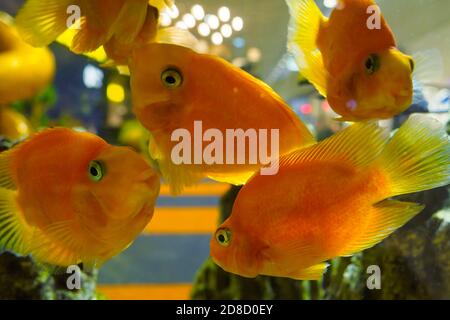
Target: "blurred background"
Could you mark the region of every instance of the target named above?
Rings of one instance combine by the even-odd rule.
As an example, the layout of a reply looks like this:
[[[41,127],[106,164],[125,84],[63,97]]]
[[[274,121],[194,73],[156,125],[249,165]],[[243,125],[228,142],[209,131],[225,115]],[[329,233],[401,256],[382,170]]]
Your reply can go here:
[[[202,41],[202,51],[221,56],[271,85],[289,104],[319,138],[325,138],[340,129],[341,124],[334,121],[335,115],[325,100],[321,99],[313,87],[299,77],[295,61],[286,52],[287,25],[289,20],[288,10],[284,0],[177,0],[177,9],[162,14],[161,22],[163,26],[175,25],[189,29]],[[150,225],[129,249],[107,263],[99,272],[99,290],[110,299],[188,299],[196,273],[209,255],[209,239],[219,220],[219,198],[229,189],[229,185],[206,181],[197,187],[186,190],[181,197],[173,198],[169,194],[167,185],[163,185],[154,218]],[[28,116],[34,127],[55,126],[81,127],[100,135],[111,143],[132,146],[145,153],[147,136],[144,130],[134,119],[130,111],[131,103],[128,78],[119,74],[114,70],[100,68],[96,62],[73,54],[62,45],[54,44],[50,47],[56,57],[57,69],[53,84],[33,99],[11,103],[11,108]],[[442,70],[428,83],[421,88],[421,97],[408,112],[431,112],[447,124],[449,118],[450,74],[450,0],[378,0],[381,9],[392,29],[402,50],[410,54],[432,49],[438,52],[442,59]],[[1,0],[0,9],[14,16],[24,1],[18,0]],[[337,3],[332,0],[317,0],[324,13],[328,13]],[[395,122],[388,125],[398,126],[401,116]]]

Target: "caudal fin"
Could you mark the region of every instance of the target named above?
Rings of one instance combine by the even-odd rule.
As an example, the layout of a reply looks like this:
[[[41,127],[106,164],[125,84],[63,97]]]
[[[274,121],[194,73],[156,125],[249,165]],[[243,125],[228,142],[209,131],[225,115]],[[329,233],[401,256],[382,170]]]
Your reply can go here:
[[[391,196],[411,193],[423,191],[450,184],[450,144],[448,136],[443,127],[436,119],[425,115],[417,114],[411,116],[399,130],[388,144],[381,155],[380,159],[381,165],[390,178],[391,184]]]
[[[314,0],[286,0],[291,16],[288,33],[288,51],[293,54],[302,75],[317,88],[320,94],[326,97],[326,91],[327,73],[324,66],[321,52],[318,50],[316,42],[319,31],[322,24],[326,19],[321,12]]]
[[[40,47],[48,45],[67,29],[67,20],[68,16],[67,11],[73,1],[69,0],[29,0],[23,5],[16,18],[16,22],[18,30],[23,39],[30,44],[37,47]]]

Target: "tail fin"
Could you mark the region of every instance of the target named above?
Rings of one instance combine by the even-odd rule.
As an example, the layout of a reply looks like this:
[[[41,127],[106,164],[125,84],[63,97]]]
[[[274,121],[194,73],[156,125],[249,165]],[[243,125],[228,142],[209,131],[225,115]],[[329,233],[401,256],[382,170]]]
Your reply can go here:
[[[443,127],[437,120],[425,115],[416,114],[411,116],[398,131],[387,145],[380,158],[381,164],[391,179],[392,196],[423,191],[446,185],[450,183],[450,145],[448,136]]]
[[[73,1],[69,0],[28,0],[19,12],[16,19],[18,30],[24,40],[33,46],[40,47],[48,45],[67,29],[67,10]]]
[[[294,55],[300,71],[305,78],[314,85],[321,95],[326,96],[326,90],[327,74],[324,66],[321,52],[318,50],[316,42],[321,26],[326,19],[322,14],[319,8],[313,0],[286,0],[290,12],[291,18],[288,35],[288,51]]]

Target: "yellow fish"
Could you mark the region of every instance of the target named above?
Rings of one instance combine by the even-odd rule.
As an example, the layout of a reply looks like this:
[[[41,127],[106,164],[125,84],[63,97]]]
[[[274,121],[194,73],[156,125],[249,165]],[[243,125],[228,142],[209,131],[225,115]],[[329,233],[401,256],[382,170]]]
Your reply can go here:
[[[131,244],[152,218],[155,202],[159,192],[159,176],[153,171],[142,157],[128,148],[112,146],[93,134],[77,132],[68,128],[47,129],[34,135],[24,142],[9,150],[0,154],[0,250],[7,249],[23,255],[31,254],[38,262],[58,266],[67,266],[80,263],[90,266],[98,266],[119,253]]]
[[[151,133],[149,150],[152,158],[158,161],[163,176],[171,186],[173,192],[178,194],[184,186],[191,185],[205,177],[234,184],[243,184],[262,166],[261,158],[253,163],[249,162],[249,156],[256,153],[247,149],[245,162],[240,164],[236,160],[237,152],[226,150],[225,145],[228,130],[241,129],[246,132],[250,130],[279,130],[279,155],[316,142],[307,128],[283,100],[269,86],[219,57],[197,53],[190,49],[176,45],[152,43],[133,52],[129,62],[134,112],[139,120]],[[179,143],[171,138],[176,129],[185,129],[194,138],[189,146],[193,151],[190,159],[194,158],[196,129],[195,122],[201,122],[203,133],[210,129],[222,136],[222,145],[217,152],[224,155],[235,154],[231,162],[219,161],[209,163],[205,161],[185,163],[173,163],[172,152]],[[198,142],[205,151],[210,143],[205,140]],[[218,142],[218,138],[210,137],[210,141]],[[270,140],[270,133],[266,133]],[[267,148],[272,146],[269,142]]]
[[[64,0],[27,0],[17,15],[17,21],[18,29],[24,40],[36,47],[45,46],[60,38],[62,43],[67,44],[74,53],[81,54],[104,50],[107,56],[117,64],[125,64],[131,50],[151,41],[164,41],[174,37],[183,38],[183,35],[189,32],[173,28],[158,29],[159,10],[173,6],[173,1],[169,0]],[[102,52],[97,52],[94,58],[99,60]]]
[[[266,275],[304,280],[319,280],[327,267],[326,261],[341,256],[348,256],[369,248],[382,241],[420,212],[424,208],[420,204],[389,200],[394,196],[422,191],[450,184],[450,144],[448,136],[438,121],[423,115],[413,115],[391,139],[383,130],[373,123],[358,123],[315,145],[281,157],[278,175],[268,176],[256,175],[240,190],[233,207],[231,216],[219,227],[211,241],[211,255],[214,261],[225,270],[246,277]]]
[[[5,106],[0,108],[0,136],[3,136],[11,140],[16,140],[27,137],[32,133],[32,127],[26,117],[19,113]]]
[[[300,71],[329,102],[333,110],[342,116],[342,120],[353,121],[361,121],[373,119],[388,119],[404,111],[411,105],[413,97],[413,73],[415,65],[413,58],[401,52],[396,46],[396,41],[390,28],[373,0],[339,0],[337,6],[332,12],[329,18],[324,17],[314,0],[286,0],[289,7],[292,19],[289,29],[288,47],[296,58]]]
[[[15,101],[28,99],[34,96],[46,88],[53,79],[55,70],[55,60],[53,55],[48,48],[34,48],[23,41],[19,36],[16,29],[13,25],[13,19],[6,15],[0,12],[0,105],[5,105]]]

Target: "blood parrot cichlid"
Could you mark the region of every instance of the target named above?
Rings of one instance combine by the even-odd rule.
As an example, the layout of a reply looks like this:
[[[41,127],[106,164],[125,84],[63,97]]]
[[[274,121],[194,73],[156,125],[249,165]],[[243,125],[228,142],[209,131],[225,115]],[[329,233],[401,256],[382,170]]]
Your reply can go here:
[[[179,128],[187,129],[193,138],[195,134],[194,121],[201,121],[203,132],[211,129],[222,135],[225,146],[226,129],[258,130],[263,129],[279,129],[279,155],[313,143],[314,139],[306,127],[282,99],[268,86],[247,73],[218,57],[210,55],[197,53],[190,49],[176,45],[152,43],[133,52],[129,62],[134,112],[139,120],[151,133],[150,148],[151,157],[158,161],[163,176],[171,186],[172,192],[177,193],[185,186],[193,184],[199,180],[206,177],[219,181],[235,184],[243,184],[262,166],[261,160],[252,164],[247,153],[245,163],[208,163],[175,164],[172,160],[172,151],[178,142],[172,141],[171,134]],[[225,157],[231,153],[224,147],[219,149]],[[266,149],[270,149],[273,141],[269,141]],[[271,138],[271,132],[267,132],[268,140]],[[203,142],[203,149],[209,143]],[[191,150],[195,151],[193,144]]]
[[[355,121],[362,121],[370,119],[388,119],[404,111],[411,105],[413,97],[413,82],[414,60],[397,49],[393,33],[373,0],[340,0],[329,18],[325,18],[313,0],[286,0],[289,7],[292,20],[289,29],[288,43],[289,51],[294,54],[301,73],[312,83],[321,94],[327,98],[333,110],[342,116],[342,120]]]
[[[159,177],[137,153],[128,148],[112,146],[93,134],[77,132],[68,128],[47,129],[34,135],[24,142],[0,154],[0,249],[7,249],[23,255],[31,254],[38,262],[59,266],[65,266],[82,263],[87,266],[97,266],[119,253],[131,244],[152,218],[156,198],[159,192]]]
[[[40,47],[46,45],[60,38],[62,43],[68,42],[66,38],[70,39],[68,45],[74,53],[83,53],[92,52],[103,48],[109,58],[118,64],[125,64],[131,50],[148,42],[173,38],[183,31],[173,28],[158,29],[159,12],[165,8],[173,6],[173,0],[47,0],[28,0],[17,15],[17,24],[20,33],[25,40],[34,46]],[[76,8],[79,8],[80,20],[75,19]],[[95,55],[96,60],[102,55]]]
[[[254,277],[260,274],[306,280],[319,280],[328,265],[324,261],[340,256],[348,256],[369,248],[383,240],[421,211],[424,207],[420,204],[388,200],[394,196],[417,192],[450,184],[450,143],[447,135],[438,121],[425,116],[413,115],[390,140],[383,130],[373,123],[358,123],[315,145],[281,157],[279,172],[273,176],[256,175],[240,190],[233,207],[231,215],[220,227],[211,240],[211,256],[216,263],[227,271],[247,277]]]

